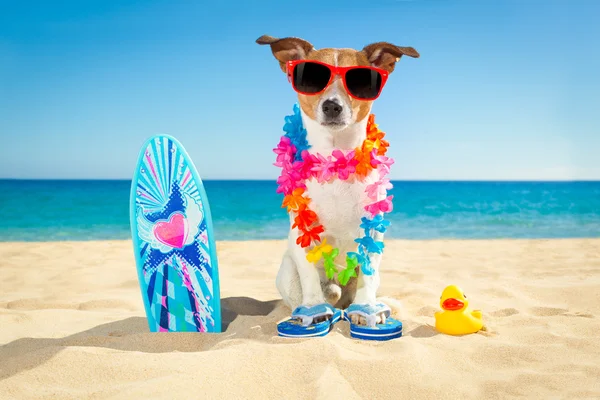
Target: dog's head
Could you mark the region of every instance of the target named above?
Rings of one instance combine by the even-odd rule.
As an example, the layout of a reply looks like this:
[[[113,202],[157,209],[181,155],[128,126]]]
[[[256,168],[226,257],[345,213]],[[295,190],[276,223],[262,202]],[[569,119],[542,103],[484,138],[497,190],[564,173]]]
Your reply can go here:
[[[412,57],[419,57],[419,53],[413,47],[401,47],[385,42],[379,42],[368,45],[361,50],[328,48],[316,50],[311,43],[299,38],[290,37],[280,39],[264,35],[255,41],[261,45],[270,45],[273,55],[279,62],[280,66],[284,73],[288,73],[288,62],[296,60],[307,60],[321,62],[335,67],[368,66],[379,68],[389,74],[394,70],[396,62],[404,55]],[[298,94],[299,103],[305,115],[319,124],[333,131],[342,130],[353,124],[361,121],[369,115],[373,100],[361,100],[349,95],[339,75],[336,75],[325,90],[315,95]]]

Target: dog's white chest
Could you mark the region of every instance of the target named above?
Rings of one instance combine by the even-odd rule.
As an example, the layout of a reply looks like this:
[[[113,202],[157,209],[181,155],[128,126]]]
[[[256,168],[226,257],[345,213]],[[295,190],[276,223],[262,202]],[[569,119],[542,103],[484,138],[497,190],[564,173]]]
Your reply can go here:
[[[365,206],[374,200],[370,200],[366,192],[366,187],[375,180],[370,176],[362,182],[354,181],[344,181],[336,179],[329,183],[322,184],[312,180],[306,182],[307,191],[306,195],[311,199],[310,206],[317,214],[320,222],[324,228],[326,237],[334,238],[338,245],[342,245],[342,242],[352,242],[359,236],[361,219],[366,213]]]

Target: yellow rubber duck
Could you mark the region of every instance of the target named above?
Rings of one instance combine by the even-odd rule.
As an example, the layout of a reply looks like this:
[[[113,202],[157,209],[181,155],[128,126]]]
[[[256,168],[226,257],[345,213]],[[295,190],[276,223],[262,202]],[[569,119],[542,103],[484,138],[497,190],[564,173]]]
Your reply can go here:
[[[468,301],[466,296],[460,288],[454,285],[450,285],[444,289],[440,298],[440,307],[444,310],[435,313],[435,327],[439,332],[450,335],[463,335],[477,332],[482,329],[483,324],[481,311],[477,310],[472,311],[468,309]]]

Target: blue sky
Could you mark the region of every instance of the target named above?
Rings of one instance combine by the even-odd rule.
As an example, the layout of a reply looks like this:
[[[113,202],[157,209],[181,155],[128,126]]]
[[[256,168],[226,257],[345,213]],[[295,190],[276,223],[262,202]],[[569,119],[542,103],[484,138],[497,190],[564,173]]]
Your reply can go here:
[[[183,142],[204,179],[235,178],[274,179],[279,171],[271,165],[285,115],[289,114],[296,97],[269,50],[253,42],[262,34],[302,37],[318,47],[362,47],[374,41],[387,41],[403,46],[414,46],[421,54],[421,59],[402,58],[373,111],[391,143],[390,152],[397,162],[391,176],[398,179],[600,179],[600,120],[598,113],[600,86],[599,23],[600,1],[455,1],[262,1],[242,2],[222,1],[0,1],[0,178],[130,178],[143,140],[156,133],[169,133]]]

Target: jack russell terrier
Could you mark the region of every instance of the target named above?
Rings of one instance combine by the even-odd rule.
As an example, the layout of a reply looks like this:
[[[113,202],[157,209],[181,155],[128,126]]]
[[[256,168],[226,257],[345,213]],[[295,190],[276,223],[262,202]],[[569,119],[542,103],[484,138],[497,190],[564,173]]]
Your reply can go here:
[[[315,159],[323,155],[336,155],[335,151],[349,152],[360,147],[367,140],[372,103],[379,96],[387,78],[403,55],[416,58],[420,55],[413,47],[401,47],[385,42],[372,43],[361,50],[347,49],[315,49],[311,43],[299,38],[290,37],[280,39],[265,35],[255,41],[261,45],[270,45],[273,54],[297,93],[302,125],[308,145],[306,156]],[[299,245],[302,234],[298,226],[298,212],[290,212],[289,244],[276,278],[276,284],[285,304],[294,310],[291,320],[306,328],[330,321],[335,317],[335,309],[348,309],[349,319],[354,326],[365,327],[385,324],[390,315],[388,307],[377,302],[376,295],[380,283],[379,268],[381,253],[366,252],[370,266],[368,275],[358,265],[345,284],[340,284],[340,279],[327,273],[322,259],[313,264],[307,258],[308,248]],[[366,215],[365,208],[371,201],[366,193],[368,187],[380,179],[380,168],[372,168],[360,179],[305,179],[303,195],[310,200],[310,206],[323,228],[319,239],[327,242],[327,250],[334,246],[340,255],[357,254],[357,237],[361,237],[361,219]],[[377,229],[373,236],[383,248],[383,229]],[[377,200],[385,200],[385,191],[376,195]],[[346,268],[335,261],[336,270]],[[351,308],[358,312],[350,313]]]

